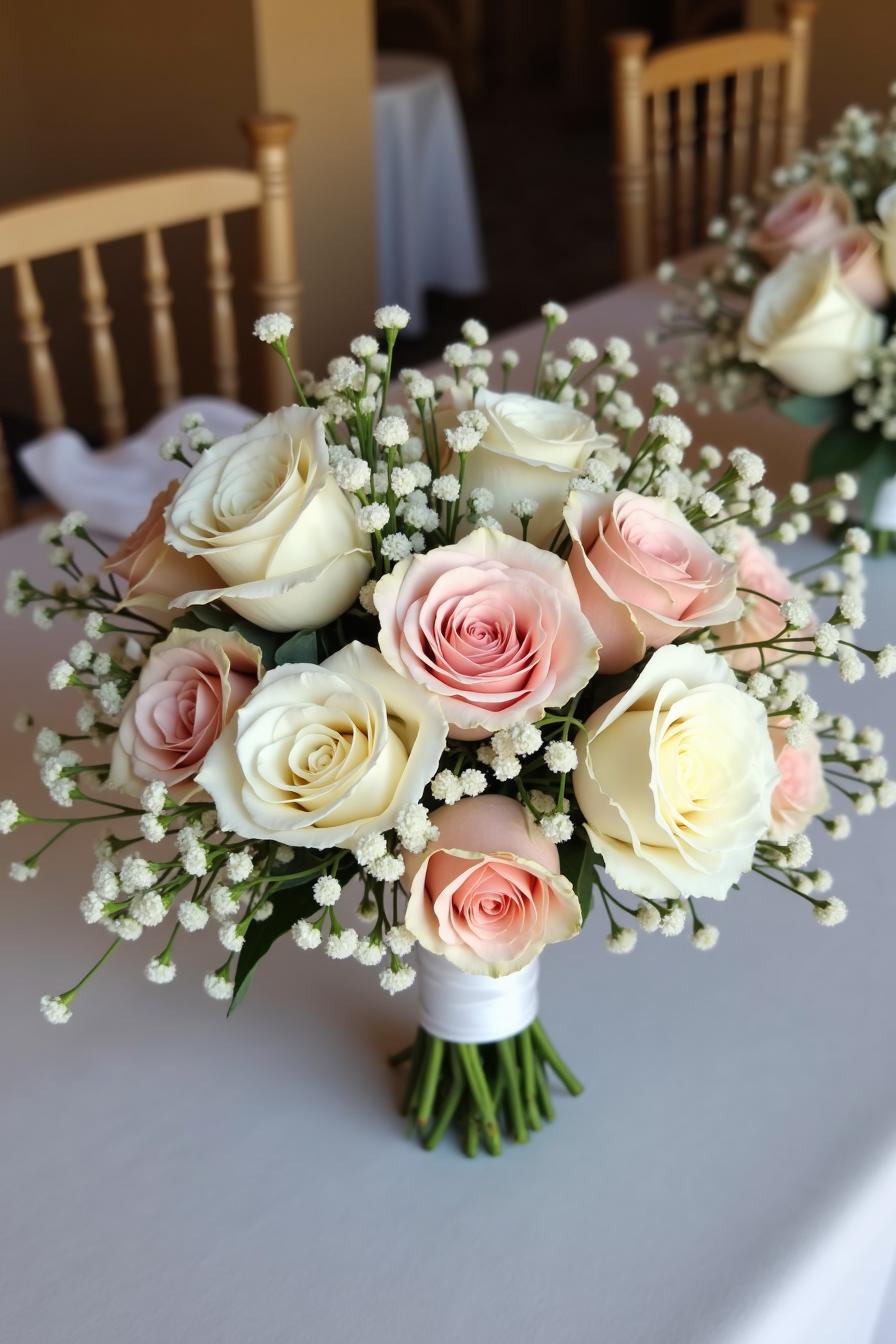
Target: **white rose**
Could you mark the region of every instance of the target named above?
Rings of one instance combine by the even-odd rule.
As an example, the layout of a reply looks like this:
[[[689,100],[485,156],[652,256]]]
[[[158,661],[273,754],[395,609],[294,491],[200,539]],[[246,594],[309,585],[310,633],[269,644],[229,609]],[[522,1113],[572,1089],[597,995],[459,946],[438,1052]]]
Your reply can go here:
[[[437,698],[392,670],[379,652],[357,642],[343,648],[320,665],[288,664],[269,671],[229,724],[207,756],[196,782],[214,799],[222,828],[248,838],[269,839],[298,848],[348,847],[362,835],[389,830],[403,806],[417,802],[437,769],[448,732]]]
[[[872,231],[881,242],[883,268],[886,279],[891,289],[896,289],[896,182],[880,194],[876,202],[876,208],[881,224],[871,226]]]
[[[796,392],[812,395],[832,395],[847,390],[857,379],[857,361],[881,342],[886,321],[866,306],[843,282],[835,255],[793,253],[758,284],[741,333],[740,358],[769,370]]]
[[[221,579],[222,587],[191,592],[178,598],[179,607],[221,601],[265,630],[288,631],[319,627],[338,617],[353,603],[370,570],[371,556],[367,540],[357,526],[352,506],[329,473],[323,418],[318,411],[291,405],[268,416],[246,432],[223,439],[206,451],[187,475],[169,507],[165,540],[186,555],[203,557]]]
[[[540,547],[548,545],[562,520],[562,512],[572,480],[583,472],[586,462],[598,448],[612,446],[613,440],[597,432],[592,418],[573,408],[522,393],[496,393],[485,390],[476,394],[475,407],[484,414],[488,424],[480,444],[467,456],[464,480],[465,495],[482,486],[494,494],[494,504],[489,510],[512,535],[519,535],[520,522],[511,511],[511,504],[522,499],[537,500],[538,510],[528,525],[527,540]],[[453,408],[464,409],[459,394],[447,394],[455,399],[440,410],[440,422],[447,428]]]
[[[731,885],[751,867],[755,845],[770,825],[772,798],[778,779],[764,706],[738,688],[735,675],[723,658],[692,646],[669,646],[656,651],[630,689],[601,707],[589,719],[577,742],[580,763],[574,774],[574,788],[593,847],[603,858],[609,874],[621,889],[649,899],[673,899],[683,895],[723,899]]]

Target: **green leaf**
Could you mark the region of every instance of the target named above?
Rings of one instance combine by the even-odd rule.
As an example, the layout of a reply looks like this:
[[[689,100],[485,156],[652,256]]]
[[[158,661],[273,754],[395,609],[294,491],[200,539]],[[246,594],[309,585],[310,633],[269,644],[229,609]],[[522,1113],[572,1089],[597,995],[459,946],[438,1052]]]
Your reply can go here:
[[[559,846],[561,869],[564,876],[569,880],[575,891],[581,907],[583,924],[587,919],[593,906],[595,856],[589,841],[575,834],[570,840]]]
[[[228,1009],[228,1016],[239,1006],[248,991],[252,976],[258,963],[276,941],[287,932],[298,919],[314,914],[319,909],[311,891],[311,878],[297,878],[295,884],[286,883],[270,898],[274,908],[272,913],[267,919],[260,922],[252,921],[247,930],[244,943],[239,955],[234,980],[234,993]]]
[[[896,444],[878,438],[875,449],[868,457],[858,472],[859,486],[858,498],[863,521],[870,519],[877,493],[884,482],[896,473]]]
[[[842,423],[848,418],[851,406],[851,399],[847,396],[821,396],[797,395],[775,403],[775,411],[798,423],[808,426]]]
[[[240,635],[260,650],[265,668],[273,668],[280,638],[277,634],[264,629],[226,609],[217,607],[211,604],[193,606],[175,619],[172,627],[200,631],[211,629],[229,630]]]
[[[318,664],[318,647],[317,632],[313,630],[301,630],[280,644],[276,651],[275,660],[277,666],[289,663],[309,663]]]
[[[834,425],[814,443],[810,453],[807,479],[811,481],[832,477],[840,471],[860,471],[866,461],[870,458],[881,441],[877,435],[858,430],[851,425]]]

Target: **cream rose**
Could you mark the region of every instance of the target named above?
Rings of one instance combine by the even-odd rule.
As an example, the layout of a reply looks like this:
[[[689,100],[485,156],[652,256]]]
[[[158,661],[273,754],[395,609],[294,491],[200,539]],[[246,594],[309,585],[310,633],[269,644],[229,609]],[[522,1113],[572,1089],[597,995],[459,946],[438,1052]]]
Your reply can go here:
[[[739,618],[715,631],[720,647],[727,647],[724,656],[729,664],[738,670],[750,672],[787,657],[797,662],[797,655],[805,655],[811,648],[810,644],[787,643],[783,648],[766,647],[761,651],[754,644],[780,635],[786,640],[792,640],[798,635],[812,635],[817,624],[814,620],[801,631],[786,630],[780,610],[781,603],[792,598],[809,596],[808,591],[793,581],[779,564],[773,551],[762,544],[753,531],[740,525],[736,530],[738,550],[737,561],[737,583],[744,592],[743,612]]]
[[[431,815],[440,835],[422,854],[405,854],[409,899],[404,922],[426,951],[442,955],[462,971],[496,977],[516,972],[532,961],[546,945],[571,938],[579,932],[582,922],[580,905],[570,882],[561,875],[557,847],[540,832],[525,809],[512,798],[488,795],[439,809]]]
[[[113,742],[109,786],[138,796],[149,781],[160,780],[173,796],[183,800],[196,792],[195,778],[209,750],[237,710],[258,684],[261,674],[261,655],[259,649],[234,632],[214,630],[198,632],[176,628],[166,639],[154,645],[125,703],[118,732]]]
[[[363,835],[389,830],[403,806],[417,802],[437,768],[448,731],[436,697],[393,671],[377,651],[353,642],[319,665],[287,664],[269,671],[254,694],[247,700],[208,755],[198,781],[216,803],[221,826],[242,836],[317,849],[348,847]]]
[[[145,609],[152,612],[152,619],[166,626],[170,625],[177,613],[170,606],[179,596],[192,588],[217,582],[214,570],[201,558],[184,555],[165,543],[165,511],[179,488],[180,482],[174,479],[153,500],[146,518],[132,534],[126,538],[102,566],[103,570],[114,575],[124,583],[126,592],[121,608]]]
[[[603,857],[609,875],[621,889],[649,899],[672,899],[686,896],[724,898],[732,884],[751,867],[755,844],[770,825],[772,796],[778,780],[764,706],[738,688],[734,673],[723,659],[691,646],[668,646],[655,652],[630,689],[595,711],[578,739],[579,763],[573,777],[574,789],[594,850]]]
[[[885,277],[891,289],[896,289],[896,182],[879,195],[876,204],[880,225],[872,225],[872,230],[882,245],[882,260]]]
[[[738,618],[744,606],[736,591],[736,566],[722,559],[689,523],[675,502],[623,490],[613,495],[573,491],[563,513],[573,544],[568,561],[583,610],[601,642],[600,672],[614,674],[631,667],[643,657],[647,648],[668,644],[690,629],[712,626]]]
[[[786,843],[805,830],[812,819],[827,810],[830,804],[830,797],[824,777],[820,740],[813,731],[803,746],[793,746],[786,741],[789,721],[778,718],[770,721],[769,729],[780,779],[773,793],[769,834],[778,843]]]
[[[481,527],[456,544],[406,558],[376,584],[373,600],[380,617],[379,647],[391,667],[438,696],[453,737],[479,739],[498,729],[539,718],[546,707],[559,706],[584,687],[597,669],[599,643],[582,613],[568,567],[558,556],[502,533]]]
[[[794,253],[758,284],[741,333],[740,359],[761,365],[796,392],[812,395],[833,395],[848,389],[857,379],[857,362],[881,341],[886,326],[883,317],[873,312],[845,285],[834,254],[817,255]]]
[[[479,446],[467,455],[464,479],[465,494],[484,486],[495,496],[490,512],[511,535],[519,535],[519,521],[510,510],[513,503],[521,499],[534,499],[539,506],[527,529],[527,539],[540,547],[548,545],[560,523],[562,511],[572,480],[581,474],[589,458],[600,448],[612,446],[613,440],[597,432],[592,418],[571,407],[520,393],[498,393],[485,390],[476,394],[475,406],[486,417],[487,427]],[[439,417],[442,427],[450,427],[453,409],[464,409],[470,403],[457,401],[447,405]]]
[[[817,252],[828,247],[836,234],[854,221],[855,213],[851,198],[840,187],[811,180],[787,192],[768,212],[751,240],[752,245],[772,267],[790,251]]]
[[[367,539],[358,528],[352,506],[329,473],[323,417],[316,411],[291,405],[268,416],[247,432],[224,439],[206,451],[187,475],[169,507],[166,540],[181,553],[206,559],[222,585],[182,595],[181,606],[222,602],[266,630],[287,631],[319,627],[338,617],[353,603],[370,569],[371,555]]]

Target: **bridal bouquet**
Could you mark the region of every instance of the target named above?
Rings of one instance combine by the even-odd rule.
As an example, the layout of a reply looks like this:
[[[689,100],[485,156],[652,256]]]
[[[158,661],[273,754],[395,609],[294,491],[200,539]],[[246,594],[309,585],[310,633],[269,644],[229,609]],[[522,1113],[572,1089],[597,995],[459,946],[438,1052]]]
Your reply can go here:
[[[860,511],[885,544],[896,520],[896,106],[885,116],[850,106],[828,137],[774,174],[773,182],[759,187],[756,200],[734,199],[730,218],[711,222],[709,237],[722,245],[697,278],[665,262],[659,276],[676,287],[676,299],[661,309],[662,336],[682,339],[682,354],[668,365],[683,391],[699,400],[708,392],[726,410],[760,397],[797,422],[825,429],[813,446],[808,479],[832,478],[841,469],[857,474]],[[846,521],[846,506],[835,500],[829,512],[832,522]]]
[[[157,986],[173,981],[177,941],[210,927],[218,961],[205,977],[205,992],[235,1008],[275,939],[372,968],[390,995],[419,982],[419,1031],[396,1061],[409,1064],[404,1110],[427,1148],[457,1124],[467,1153],[500,1151],[502,1128],[521,1143],[553,1113],[550,1073],[575,1093],[581,1087],[538,1020],[537,965],[544,947],[577,936],[595,904],[606,916],[608,951],[630,953],[640,932],[677,936],[689,925],[695,948],[712,949],[719,932],[706,913],[754,871],[804,904],[822,926],[845,917],[828,872],[812,864],[811,824],[845,839],[850,817],[896,801],[877,730],[822,711],[798,665],[812,658],[836,667],[845,682],[896,671],[896,647],[862,647],[862,560],[869,538],[853,528],[828,567],[788,575],[766,542],[792,540],[809,514],[852,492],[848,477],[813,497],[800,485],[780,502],[762,485],[763,463],[752,451],[703,448],[686,468],[691,432],[674,413],[677,392],[660,382],[645,416],[624,384],[636,371],[626,341],[571,338],[562,354],[549,348],[567,313],[549,303],[532,393],[506,390],[516,354],[493,361],[485,328],[471,320],[444,353],[447,372],[436,380],[406,369],[392,392],[394,343],[409,314],[387,306],[322,380],[292,370],[288,318],[273,313],[255,326],[292,372],[297,402],[216,443],[194,416],[161,450],[177,473],[134,534],[109,555],[77,514],[44,529],[60,579],[49,589],[13,572],[7,609],[29,608],[41,628],[74,614],[84,628],[48,684],[73,699],[73,728],[38,727],[34,755],[56,811],[32,817],[10,799],[0,804],[0,830],[16,834],[45,823],[51,836],[11,869],[16,880],[32,878],[46,849],[86,823],[100,826],[95,867],[80,902],[83,918],[111,936],[95,966],[69,990],[41,1000],[48,1022],[66,1023],[84,983],[122,942],[153,941],[144,974]]]

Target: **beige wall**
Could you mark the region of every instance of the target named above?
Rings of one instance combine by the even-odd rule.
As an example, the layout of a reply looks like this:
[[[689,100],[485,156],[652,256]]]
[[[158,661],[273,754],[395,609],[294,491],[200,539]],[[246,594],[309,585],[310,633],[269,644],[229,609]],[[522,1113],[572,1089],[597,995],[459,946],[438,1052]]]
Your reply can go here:
[[[259,96],[262,109],[288,111],[297,117],[299,126],[295,157],[295,197],[299,239],[299,266],[303,281],[303,361],[321,372],[327,359],[344,348],[351,336],[370,329],[376,300],[372,102],[374,49],[372,0],[253,0]]]
[[[304,357],[319,368],[355,333],[369,328],[375,296],[373,168],[371,140],[372,0],[54,0],[49,7],[29,0],[0,0],[0,204],[128,176],[208,164],[246,164],[247,149],[238,127],[240,116],[255,109],[291,111],[301,120],[294,159],[306,339]],[[89,430],[94,424],[74,258],[64,258],[37,265],[70,422]],[[146,371],[149,354],[141,294],[139,247],[132,241],[102,249],[132,422],[138,425],[153,410]],[[194,391],[210,388],[202,229],[190,226],[167,234],[185,387]],[[0,273],[0,412],[24,414],[30,405],[25,368],[16,333],[9,273]],[[252,375],[262,353],[249,335],[252,222],[245,217],[229,222],[246,377],[243,393],[251,402],[258,386]]]
[[[896,7],[891,0],[819,0],[813,32],[809,135],[812,140],[825,133],[848,104],[857,103],[868,108],[885,108],[888,104],[888,88],[896,78]],[[748,0],[747,15],[749,26],[776,26],[775,0]]]

